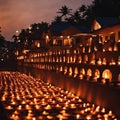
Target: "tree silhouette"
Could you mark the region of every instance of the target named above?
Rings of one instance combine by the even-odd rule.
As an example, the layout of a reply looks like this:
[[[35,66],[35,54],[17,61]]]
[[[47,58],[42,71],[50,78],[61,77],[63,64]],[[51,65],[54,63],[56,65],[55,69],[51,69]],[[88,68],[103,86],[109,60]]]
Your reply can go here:
[[[82,5],[79,9],[80,12],[85,12],[87,8],[86,7],[85,5]]]
[[[120,11],[119,13],[120,9],[120,0],[95,0],[93,3],[93,12],[95,16],[104,17],[116,17],[120,16]]]
[[[86,20],[89,26],[91,25],[91,23],[93,20],[94,19],[97,17],[120,17],[120,11],[119,13],[120,9],[120,0],[94,0],[91,5],[87,6],[85,11],[83,12],[83,16]]]
[[[6,41],[4,35],[3,37],[0,33],[0,64],[2,64],[6,61],[9,62],[9,59],[14,59],[12,58],[11,57],[11,56],[13,52],[13,48],[12,44],[13,46],[12,42]]]
[[[57,13],[60,13],[61,14],[61,18],[64,17],[65,17],[64,20],[68,19],[67,18],[67,15],[71,15],[71,10],[73,9],[70,9],[65,5],[61,7]]]
[[[72,9],[69,8],[65,5],[60,8],[57,13],[61,15],[54,16],[56,17],[52,23],[57,22],[57,23],[64,22],[64,21],[70,23],[76,23],[76,24],[88,27],[91,27],[91,24],[95,18],[96,17],[119,17],[120,15],[120,0],[94,0],[91,5],[85,6],[86,5],[81,5],[75,12],[71,13]],[[31,29],[26,29],[22,30],[18,37],[20,37],[19,38],[20,43],[18,42],[16,42],[18,45],[19,43],[21,47],[26,47],[28,45],[30,49],[30,45],[31,46],[34,40],[42,40],[44,39],[44,35],[48,30],[50,25],[49,24],[45,22],[40,22],[42,23],[35,23],[31,25]],[[18,39],[15,35],[14,38],[14,40],[17,41]]]
[[[66,21],[73,24],[75,23],[80,24],[82,20],[82,18],[79,11],[77,10],[68,18],[66,18]]]
[[[5,46],[5,39],[0,33],[0,49],[3,49],[1,48]]]
[[[18,46],[18,36],[17,35],[13,35],[12,38],[13,39],[14,49],[17,49],[18,48],[17,44]]]
[[[49,28],[49,24],[46,22],[42,22],[37,24],[35,23],[31,25],[31,30],[32,38],[35,40],[43,39],[43,34],[47,32]]]
[[[49,27],[49,24],[46,22],[43,22],[39,23],[35,23],[30,25],[30,28],[24,29],[22,29],[20,33],[18,34],[20,35],[13,35],[14,42],[15,48],[19,49],[21,51],[24,49],[31,49],[31,47],[34,41],[37,40],[43,40],[44,38],[44,34],[48,31]]]
[[[57,15],[56,17],[55,15],[54,22],[55,22],[59,23],[63,21],[62,20],[61,17]]]

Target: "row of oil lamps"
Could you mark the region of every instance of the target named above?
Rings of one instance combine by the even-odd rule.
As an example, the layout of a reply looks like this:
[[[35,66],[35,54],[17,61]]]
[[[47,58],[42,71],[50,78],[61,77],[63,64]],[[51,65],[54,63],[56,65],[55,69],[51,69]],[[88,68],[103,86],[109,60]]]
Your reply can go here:
[[[117,120],[118,118],[113,114],[111,110],[107,110],[104,108],[99,107],[101,106],[96,106],[95,104],[89,103],[76,96],[70,92],[69,92],[58,87],[56,87],[39,79],[36,79],[30,76],[25,75],[18,72],[0,72],[0,101],[2,104],[5,110],[6,117],[11,120],[50,120],[77,120],[75,119],[84,120]]]

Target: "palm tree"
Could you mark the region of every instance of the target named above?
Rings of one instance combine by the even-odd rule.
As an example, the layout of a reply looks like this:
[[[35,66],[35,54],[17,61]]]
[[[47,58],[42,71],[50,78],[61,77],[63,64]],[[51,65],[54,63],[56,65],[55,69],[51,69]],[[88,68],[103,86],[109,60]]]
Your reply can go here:
[[[5,42],[5,38],[0,34],[0,47],[3,47]]]
[[[75,11],[75,12],[72,17],[73,17],[74,21],[74,22],[79,23],[81,19],[81,17],[79,11]]]
[[[37,23],[32,24],[31,27],[32,36],[33,40],[38,39],[42,39],[43,35],[44,32],[45,34],[48,30],[49,26],[49,24],[45,22],[43,22],[36,24]]]
[[[88,27],[90,27],[92,23],[93,19],[94,21],[95,16],[95,12],[93,12],[93,9],[94,5],[89,5],[91,6],[87,6],[87,8],[84,12],[83,15],[83,19],[84,17],[85,21],[88,21],[86,22]]]
[[[83,5],[79,8],[78,9],[79,13],[82,19],[85,19],[85,13],[87,9],[88,8],[84,5]]]
[[[79,9],[80,12],[85,12],[86,10],[86,6],[84,5],[82,5]]]
[[[59,16],[55,16],[54,22],[58,22],[56,23],[62,22],[61,17]]]
[[[62,14],[61,17],[66,17],[64,19],[66,20],[67,19],[67,15],[71,15],[71,10],[73,9],[70,9],[65,5],[61,7],[62,8],[58,10],[60,11],[56,12]]]
[[[17,35],[13,35],[12,37],[14,45],[14,48],[15,50],[18,46],[18,36]]]

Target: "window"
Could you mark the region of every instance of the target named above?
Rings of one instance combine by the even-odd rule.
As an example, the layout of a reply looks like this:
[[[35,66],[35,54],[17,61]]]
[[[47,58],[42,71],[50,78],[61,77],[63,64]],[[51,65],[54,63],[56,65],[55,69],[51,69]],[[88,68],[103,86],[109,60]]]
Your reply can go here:
[[[110,39],[112,43],[113,42],[115,41],[115,33],[114,33],[110,35]]]

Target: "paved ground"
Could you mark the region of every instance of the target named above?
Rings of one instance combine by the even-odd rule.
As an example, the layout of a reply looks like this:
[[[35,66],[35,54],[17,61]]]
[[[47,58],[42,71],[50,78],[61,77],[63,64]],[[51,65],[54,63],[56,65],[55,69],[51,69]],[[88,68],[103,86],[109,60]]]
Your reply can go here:
[[[0,120],[8,120],[6,119],[13,120],[50,120],[77,120],[75,119],[84,120],[117,120],[116,116],[113,114],[111,110],[107,111],[106,109],[99,106],[94,105],[82,100],[82,99],[69,92],[62,89],[54,86],[50,84],[46,83],[41,80],[33,78],[33,77],[22,74],[18,72],[0,72]]]

